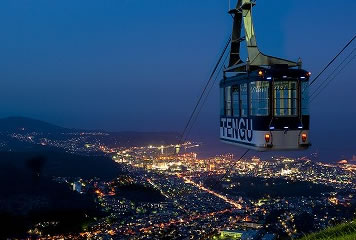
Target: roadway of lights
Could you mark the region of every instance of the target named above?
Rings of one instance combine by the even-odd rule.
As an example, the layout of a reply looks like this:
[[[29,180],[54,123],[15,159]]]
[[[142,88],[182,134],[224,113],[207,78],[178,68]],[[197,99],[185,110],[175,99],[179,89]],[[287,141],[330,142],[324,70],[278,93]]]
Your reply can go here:
[[[140,231],[146,233],[151,231],[155,228],[159,228],[161,229],[169,227],[169,226],[174,225],[188,223],[194,220],[205,218],[213,217],[217,215],[233,211],[230,209],[225,209],[225,210],[203,214],[192,216],[188,218],[185,219],[173,220],[170,221],[165,223],[155,224],[151,226],[145,228],[141,228]]]
[[[223,195],[213,191],[207,188],[200,184],[199,184],[184,176],[177,174],[177,176],[183,179],[187,184],[191,184],[196,187],[203,191],[204,191],[217,197],[223,200],[227,203],[231,205],[235,208],[240,209],[242,209],[242,205],[235,201],[230,199]]]
[[[200,219],[208,218],[212,217],[226,213],[230,212],[234,209],[227,209],[219,211],[203,214],[196,215],[188,218],[175,220],[172,220],[168,222],[155,224],[148,227],[146,227],[139,229],[139,231],[144,233],[148,233],[155,229],[156,228],[163,229],[169,227],[173,225],[187,224],[195,220]],[[115,236],[118,232],[113,229],[112,229],[104,231],[98,230],[92,233],[88,232],[82,233],[79,235],[82,237],[87,237],[87,238],[96,236],[105,232],[111,235],[111,236]],[[133,235],[136,233],[131,229],[129,229],[124,232],[124,234],[129,235]]]
[[[170,199],[170,198],[167,194],[163,192],[161,188],[150,179],[146,179],[148,183],[150,183],[153,187],[159,191],[160,191],[161,194],[168,199]]]

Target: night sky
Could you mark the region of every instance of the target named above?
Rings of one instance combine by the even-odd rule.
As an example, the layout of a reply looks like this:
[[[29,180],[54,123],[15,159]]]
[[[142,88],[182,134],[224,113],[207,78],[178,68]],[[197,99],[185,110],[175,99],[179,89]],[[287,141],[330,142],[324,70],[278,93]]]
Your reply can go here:
[[[31,0],[1,0],[0,5],[0,74],[1,80],[0,117],[15,116],[32,117],[70,128],[103,129],[117,131],[127,130],[144,131],[181,131],[231,31],[231,17],[227,14],[228,0],[206,0],[202,1],[182,0],[75,0]],[[356,33],[356,1],[337,0],[312,1],[308,0],[266,1],[258,0],[254,12],[254,18],[258,44],[263,53],[293,60],[303,59],[303,67],[316,75]],[[356,153],[356,120],[355,93],[356,83],[356,59],[329,86],[312,104],[312,125],[313,151],[319,150],[325,157],[349,157]],[[191,135],[199,138],[218,138],[218,89],[216,84]],[[354,42],[348,52],[356,47]],[[321,81],[329,74],[324,74]]]

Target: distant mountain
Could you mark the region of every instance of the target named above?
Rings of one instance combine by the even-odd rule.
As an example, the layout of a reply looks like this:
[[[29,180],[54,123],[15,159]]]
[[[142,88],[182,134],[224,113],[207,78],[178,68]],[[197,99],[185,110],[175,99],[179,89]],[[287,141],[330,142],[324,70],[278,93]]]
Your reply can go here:
[[[0,132],[31,132],[52,133],[67,132],[71,130],[66,128],[61,127],[42,121],[34,119],[23,117],[6,117],[8,118],[4,118],[0,119]]]
[[[35,119],[23,117],[9,117],[0,119],[0,151],[13,151],[22,152],[33,151],[35,152],[44,150],[40,144],[39,139],[44,138],[51,140],[53,142],[68,142],[73,141],[73,137],[80,135],[83,136],[82,141],[86,141],[82,145],[87,144],[85,143],[91,144],[99,142],[109,147],[128,147],[137,146],[158,145],[173,144],[177,143],[179,134],[175,132],[137,132],[133,131],[111,132],[104,130],[93,130],[73,129],[61,127],[50,123]],[[25,134],[31,134],[33,140],[24,139]],[[50,146],[46,146],[47,151]],[[56,146],[52,146],[56,149],[58,145]]]

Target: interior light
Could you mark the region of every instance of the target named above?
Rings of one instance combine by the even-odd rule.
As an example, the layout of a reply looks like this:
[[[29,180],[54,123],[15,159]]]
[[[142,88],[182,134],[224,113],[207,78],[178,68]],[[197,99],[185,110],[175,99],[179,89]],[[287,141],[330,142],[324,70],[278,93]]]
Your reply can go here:
[[[272,126],[271,125],[270,130],[274,130],[275,128],[276,127]]]
[[[263,76],[263,71],[261,69],[258,73],[259,76]]]
[[[271,80],[273,78],[271,77],[267,77],[267,80]]]

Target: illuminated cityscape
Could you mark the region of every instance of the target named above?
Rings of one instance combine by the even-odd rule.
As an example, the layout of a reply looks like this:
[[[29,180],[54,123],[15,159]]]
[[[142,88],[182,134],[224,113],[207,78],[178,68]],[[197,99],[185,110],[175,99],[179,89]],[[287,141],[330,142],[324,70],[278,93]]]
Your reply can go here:
[[[311,161],[307,156],[296,158],[275,156],[263,160],[263,153],[258,156],[248,156],[237,162],[238,157],[231,154],[220,155],[204,159],[199,157],[200,144],[187,142],[179,146],[174,144],[124,147],[114,147],[104,144],[102,139],[106,133],[91,133],[69,134],[71,141],[50,140],[34,134],[27,135],[16,134],[11,137],[24,141],[57,146],[68,152],[92,155],[102,155],[110,157],[122,170],[122,174],[115,179],[110,180],[55,177],[53,180],[62,184],[81,195],[90,195],[105,214],[86,226],[85,231],[69,236],[74,239],[88,238],[97,239],[109,238],[128,239],[158,239],[162,238],[179,239],[189,238],[196,239],[228,239],[229,235],[235,239],[279,239],[284,236],[289,237],[299,237],[306,229],[305,222],[311,223],[314,230],[323,229],[332,224],[344,221],[353,217],[352,212],[356,205],[356,166],[355,157],[332,164]],[[27,232],[34,236],[41,236],[41,227],[54,223],[39,223]],[[69,235],[53,235],[52,239],[59,239]]]

